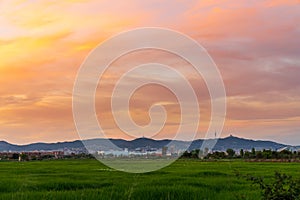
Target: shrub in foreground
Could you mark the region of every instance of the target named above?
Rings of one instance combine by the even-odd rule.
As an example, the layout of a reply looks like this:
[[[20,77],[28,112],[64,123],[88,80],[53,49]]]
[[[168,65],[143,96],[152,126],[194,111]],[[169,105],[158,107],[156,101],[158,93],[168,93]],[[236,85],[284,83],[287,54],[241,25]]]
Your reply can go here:
[[[265,200],[300,200],[300,181],[298,180],[294,180],[291,176],[277,172],[276,171],[274,177],[271,182],[267,182],[266,180],[261,177],[257,177],[249,175],[243,177],[250,181],[254,184],[259,185],[260,188],[262,192],[262,199]],[[241,175],[237,173],[237,176],[241,176]]]

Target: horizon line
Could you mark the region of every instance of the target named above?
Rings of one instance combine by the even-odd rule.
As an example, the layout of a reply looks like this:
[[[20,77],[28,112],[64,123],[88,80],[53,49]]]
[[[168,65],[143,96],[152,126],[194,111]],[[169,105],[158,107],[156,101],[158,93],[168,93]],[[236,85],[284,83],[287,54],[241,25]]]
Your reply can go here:
[[[12,145],[24,146],[29,145],[41,143],[46,144],[53,144],[70,142],[83,141],[99,139],[116,140],[124,140],[129,142],[132,141],[139,139],[148,139],[157,141],[168,140],[173,140],[169,138],[159,139],[148,138],[143,136],[143,137],[136,138],[129,140],[131,139],[115,138],[97,138],[81,139],[67,140],[63,141],[47,142],[39,141],[41,142],[24,143],[26,144],[11,143],[8,141],[4,140],[0,140],[0,142],[5,142]],[[276,143],[288,146],[300,146],[300,144],[293,145],[279,142],[277,141],[265,139],[254,139],[241,137],[231,134],[228,136],[216,138],[195,138],[194,140],[190,141],[191,140],[174,140],[175,141],[192,142],[192,141],[201,140],[212,140],[217,139],[217,140],[221,139],[225,139],[231,137],[242,139],[250,140],[255,141],[273,142]]]

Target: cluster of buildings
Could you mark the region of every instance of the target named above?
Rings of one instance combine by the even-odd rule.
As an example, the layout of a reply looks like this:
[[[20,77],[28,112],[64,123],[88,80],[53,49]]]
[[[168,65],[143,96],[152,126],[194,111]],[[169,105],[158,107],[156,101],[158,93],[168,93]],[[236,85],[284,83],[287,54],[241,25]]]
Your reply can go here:
[[[81,154],[87,154],[87,152],[81,149],[68,149],[66,148],[62,150],[44,151],[45,150],[26,151],[8,151],[0,152],[0,160],[17,160],[21,161],[26,160],[34,160],[53,159],[60,159],[62,158],[75,156]]]
[[[86,155],[89,153],[85,150],[79,149],[68,149],[66,148],[62,150],[48,151],[21,151],[23,152],[12,151],[0,152],[0,160],[17,160],[21,161],[28,160],[32,160],[55,159],[59,159],[69,157],[81,155]],[[131,150],[125,148],[122,150],[113,150],[99,151],[93,152],[97,155],[103,157],[176,157],[184,151],[176,150],[174,146],[168,147],[166,146],[160,149],[156,148],[145,147],[143,148],[138,148]]]
[[[177,156],[184,152],[183,151],[177,150],[176,150],[174,146],[168,147],[166,146],[162,148],[161,149],[145,147],[146,148],[137,148],[133,150],[129,150],[128,148],[124,148],[123,150],[115,150],[101,151],[97,151],[97,155],[103,157],[156,157]]]

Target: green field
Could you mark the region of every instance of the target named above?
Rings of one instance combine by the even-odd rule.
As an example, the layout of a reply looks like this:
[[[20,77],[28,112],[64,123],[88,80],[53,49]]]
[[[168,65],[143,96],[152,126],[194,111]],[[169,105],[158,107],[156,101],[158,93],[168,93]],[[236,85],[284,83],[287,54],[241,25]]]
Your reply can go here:
[[[300,163],[277,163],[233,161],[207,162],[195,160],[179,160],[167,167],[158,171],[142,174],[133,174],[111,170],[97,161],[92,159],[76,160],[62,160],[42,161],[20,162],[0,162],[0,199],[144,199],[223,199],[260,199],[260,191],[258,187],[243,179],[240,179],[235,176],[235,170],[243,174],[250,174],[258,176],[264,176],[267,180],[273,176],[275,171],[277,171],[291,175],[295,178],[300,178]]]

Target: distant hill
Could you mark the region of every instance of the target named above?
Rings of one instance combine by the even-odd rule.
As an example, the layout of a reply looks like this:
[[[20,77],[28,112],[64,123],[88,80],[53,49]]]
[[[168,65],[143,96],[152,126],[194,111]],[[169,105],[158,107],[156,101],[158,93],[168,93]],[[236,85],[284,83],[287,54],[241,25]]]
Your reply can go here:
[[[250,150],[253,148],[258,149],[256,150],[269,149],[275,150],[291,145],[286,145],[270,141],[253,140],[229,136],[230,137],[222,138],[218,139],[216,144],[212,150],[224,151],[229,148],[237,150],[242,149],[246,150]],[[85,146],[83,144],[80,140],[69,142],[47,143],[36,143],[25,145],[15,145],[4,141],[0,141],[0,151],[43,151],[59,150],[70,149],[85,150]],[[131,150],[138,148],[155,148],[159,149],[169,144],[171,140],[157,140],[146,138],[140,138],[133,140],[129,141],[121,139],[111,139],[109,140],[121,149],[127,148]],[[91,149],[96,151],[99,150],[110,150],[105,141],[108,139],[90,139],[83,142]],[[199,139],[192,142],[188,150],[199,149],[203,143],[203,139]],[[187,141],[173,141],[177,149],[182,149],[188,145]],[[215,139],[208,139],[209,141],[214,142]]]
[[[0,151],[39,151],[43,150],[46,151],[57,150],[61,150],[65,148],[71,149],[72,148],[84,149],[84,146],[82,142],[78,140],[70,142],[47,143],[36,143],[25,145],[16,145],[8,143],[4,141],[0,141]]]

